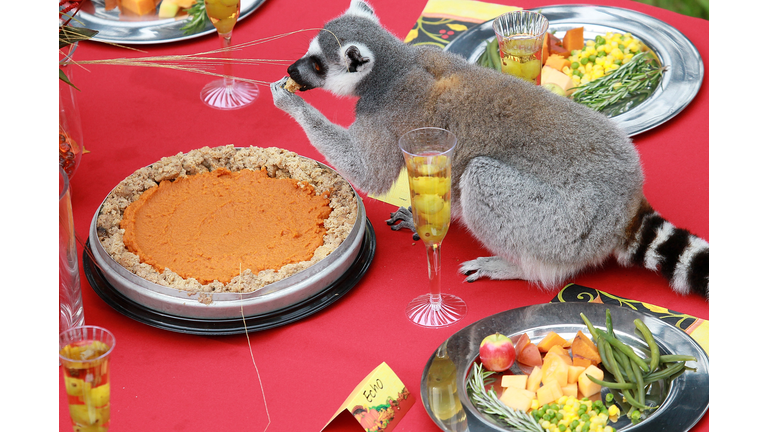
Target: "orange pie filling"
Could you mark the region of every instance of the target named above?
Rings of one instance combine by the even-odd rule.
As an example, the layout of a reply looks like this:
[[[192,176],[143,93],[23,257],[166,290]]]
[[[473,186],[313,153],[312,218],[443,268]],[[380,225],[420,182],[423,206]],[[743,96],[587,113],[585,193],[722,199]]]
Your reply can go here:
[[[185,278],[194,278],[204,285],[216,281],[226,284],[248,268],[254,273],[267,269],[279,269],[288,264],[310,260],[317,248],[323,245],[326,229],[324,224],[331,211],[328,191],[316,196],[313,185],[289,178],[270,178],[265,169],[232,172],[225,168],[218,168],[210,172],[180,177],[172,181],[164,180],[157,186],[147,190],[125,209],[120,226],[124,231],[123,240],[127,249],[161,273],[167,268]]]

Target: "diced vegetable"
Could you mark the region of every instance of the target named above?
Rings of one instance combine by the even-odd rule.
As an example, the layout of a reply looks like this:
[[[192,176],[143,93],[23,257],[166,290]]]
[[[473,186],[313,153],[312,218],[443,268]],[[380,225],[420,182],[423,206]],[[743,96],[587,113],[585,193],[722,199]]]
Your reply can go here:
[[[546,353],[552,347],[556,345],[562,346],[566,344],[566,340],[564,339],[554,331],[550,331],[542,340],[537,346],[542,353]]]
[[[527,384],[528,376],[523,374],[517,375],[503,375],[501,382],[501,386],[506,388],[509,387],[515,387],[525,389]]]
[[[602,380],[604,376],[603,370],[591,364],[578,378],[578,384],[580,392],[585,396],[588,397],[601,391],[599,390],[603,387],[589,379],[589,375],[595,378],[595,379]]]
[[[563,46],[567,51],[571,52],[575,50],[582,50],[584,46],[583,27],[579,27],[568,30],[563,38]]]
[[[529,366],[540,366],[543,364],[543,360],[541,354],[539,350],[535,344],[529,343],[522,351],[518,351],[517,354],[518,355],[517,359],[519,363]]]
[[[503,392],[499,399],[503,403],[511,408],[525,412],[526,412],[530,409],[532,400],[536,397],[536,393],[527,390],[523,388],[511,387],[507,387]]]

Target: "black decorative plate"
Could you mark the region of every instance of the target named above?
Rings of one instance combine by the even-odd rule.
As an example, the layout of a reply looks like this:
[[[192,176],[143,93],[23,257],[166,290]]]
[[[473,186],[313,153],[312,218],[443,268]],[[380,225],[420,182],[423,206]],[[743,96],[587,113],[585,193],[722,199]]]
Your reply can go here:
[[[202,335],[230,335],[263,330],[270,329],[294,322],[313,314],[332,304],[353,288],[362,278],[367,271],[373,259],[376,243],[374,231],[370,221],[366,219],[365,234],[357,257],[344,274],[326,288],[308,299],[282,309],[259,315],[223,319],[191,318],[173,315],[151,309],[130,300],[115,289],[104,277],[91,257],[90,238],[86,244],[86,249],[83,254],[83,264],[86,277],[93,290],[109,305],[118,312],[141,323],[166,330],[182,333]]]

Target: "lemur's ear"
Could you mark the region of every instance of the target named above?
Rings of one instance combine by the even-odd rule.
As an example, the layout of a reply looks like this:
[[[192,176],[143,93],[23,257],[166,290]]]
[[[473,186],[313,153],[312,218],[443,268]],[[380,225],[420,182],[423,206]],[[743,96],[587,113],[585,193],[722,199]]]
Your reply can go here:
[[[346,14],[351,15],[359,16],[370,19],[374,21],[378,22],[378,18],[375,14],[374,10],[369,4],[364,1],[360,0],[352,0],[349,8],[346,12]]]
[[[346,49],[345,54],[347,63],[348,71],[351,72],[361,72],[365,70],[370,64],[371,60],[369,57],[363,55],[359,48],[355,44]]]

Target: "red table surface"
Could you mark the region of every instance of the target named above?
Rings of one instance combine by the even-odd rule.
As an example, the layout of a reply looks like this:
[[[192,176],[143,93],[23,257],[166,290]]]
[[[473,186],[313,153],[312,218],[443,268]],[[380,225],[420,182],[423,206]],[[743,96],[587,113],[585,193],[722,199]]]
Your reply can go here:
[[[383,361],[388,364],[417,398],[426,360],[444,340],[463,327],[490,315],[514,308],[549,302],[555,295],[520,281],[479,281],[469,285],[458,272],[459,263],[488,254],[459,223],[452,226],[443,246],[443,291],[461,296],[468,304],[468,316],[456,325],[436,330],[417,327],[405,319],[405,303],[427,290],[425,249],[421,243],[414,243],[408,233],[392,231],[385,222],[394,206],[364,197],[365,209],[375,231],[376,249],[370,270],[350,292],[329,307],[298,322],[249,335],[257,370],[253,364],[246,336],[197,336],[156,329],[119,314],[96,295],[82,274],[86,324],[108,327],[118,339],[112,362],[111,405],[112,431],[265,431],[321,430],[360,380]],[[205,146],[278,146],[324,162],[323,158],[309,143],[302,129],[287,115],[274,107],[268,87],[262,85],[260,98],[251,106],[237,111],[220,111],[204,107],[198,93],[211,77],[165,69],[90,65],[75,74],[87,152],[72,182],[75,227],[85,241],[94,212],[111,189],[132,172],[163,157]],[[631,1],[610,0],[591,3],[633,9],[655,17],[675,27],[691,40],[703,58],[706,77],[693,102],[673,119],[634,138],[646,175],[645,193],[654,207],[673,223],[709,239],[709,37],[708,22]],[[294,0],[269,0],[235,27],[235,44],[304,29],[310,29],[241,51],[239,58],[285,59],[287,64],[305,54],[309,41],[324,22],[347,10],[348,0],[304,1]],[[702,298],[675,294],[661,276],[639,268],[623,268],[609,260],[601,268],[576,276],[572,282],[708,319],[710,305]],[[146,54],[95,42],[82,43],[76,52],[80,60],[201,52],[219,47],[217,37],[212,35],[176,43],[136,46]],[[422,12],[426,1],[371,1],[384,26],[403,39]],[[336,123],[348,126],[354,119],[354,99],[340,99],[318,89],[301,95]],[[396,429],[402,431],[438,431],[419,399]],[[285,65],[237,66],[235,75],[272,82],[285,75]],[[60,430],[69,430],[69,417],[63,381],[59,385]],[[496,0],[500,3],[529,8],[572,2],[558,1]],[[706,413],[693,431],[709,431],[709,417]]]

